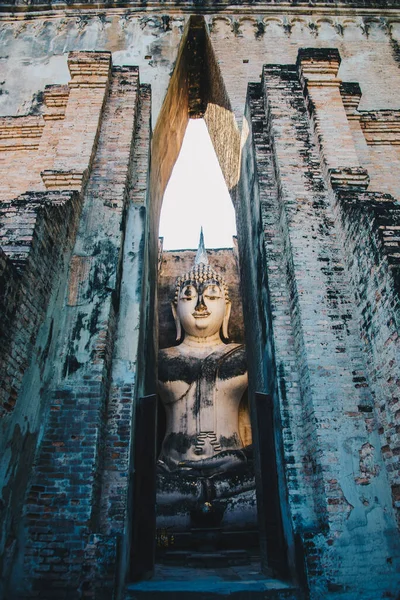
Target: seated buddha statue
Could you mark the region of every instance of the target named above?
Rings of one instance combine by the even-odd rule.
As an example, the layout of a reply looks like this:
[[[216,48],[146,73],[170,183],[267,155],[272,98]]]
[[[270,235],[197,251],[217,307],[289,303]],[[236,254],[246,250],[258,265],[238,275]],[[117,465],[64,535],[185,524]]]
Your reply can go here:
[[[158,392],[166,413],[166,430],[157,467],[157,509],[159,515],[169,515],[170,520],[179,513],[192,514],[205,506],[212,507],[217,502],[221,511],[221,502],[248,489],[254,489],[254,478],[252,470],[251,447],[245,447],[241,438],[239,424],[239,406],[248,383],[245,349],[242,344],[228,343],[228,325],[231,308],[228,289],[223,277],[209,265],[202,235],[194,264],[190,271],[180,276],[176,281],[175,296],[171,306],[176,325],[178,345],[160,350],[158,360]]]

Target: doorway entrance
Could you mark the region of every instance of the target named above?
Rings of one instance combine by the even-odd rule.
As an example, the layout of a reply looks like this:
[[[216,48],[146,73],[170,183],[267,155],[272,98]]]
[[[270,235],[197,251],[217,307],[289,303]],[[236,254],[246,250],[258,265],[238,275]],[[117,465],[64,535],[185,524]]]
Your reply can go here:
[[[162,265],[163,255],[158,245],[158,224],[164,192],[180,150],[189,118],[204,118],[229,192],[235,203],[249,201],[238,197],[239,160],[240,156],[240,134],[224,86],[221,74],[202,17],[191,17],[184,35],[169,89],[153,137],[151,177],[152,216],[151,221],[151,250],[150,261],[156,278],[155,265]],[[247,454],[240,432],[236,441],[222,442],[223,435],[217,435],[215,428],[215,412],[202,422],[200,407],[213,395],[211,382],[215,384],[220,374],[215,366],[197,367],[189,358],[190,374],[186,373],[179,356],[170,354],[162,379],[171,397],[181,398],[172,385],[183,381],[191,390],[191,400],[185,399],[193,416],[191,422],[197,424],[190,441],[186,438],[169,438],[169,454],[163,449],[169,420],[160,417],[159,456],[170,470],[173,456],[177,465],[192,471],[196,468],[194,457],[189,461],[181,460],[185,449],[197,454],[198,460],[209,460],[212,449],[216,452],[217,460],[226,459],[226,464],[240,461],[240,453]],[[260,536],[261,560],[265,569],[272,567],[273,541],[279,538],[280,572],[287,570],[284,539],[282,532],[280,505],[276,470],[269,468],[276,463],[274,454],[271,464],[262,459],[261,453],[275,451],[274,436],[265,419],[269,418],[260,401],[256,402],[254,384],[248,399],[252,424],[252,456],[256,491],[252,491],[258,514],[257,528],[249,529],[246,519],[240,546],[251,547]],[[186,514],[187,525],[170,531],[161,525],[156,538],[161,548],[176,545],[179,535],[182,545],[201,544],[203,548],[220,544],[219,533],[213,532],[214,537],[210,543],[210,531],[203,532],[201,539],[194,539],[191,525],[198,525],[197,529],[225,529],[213,503],[218,496],[215,488],[234,487],[233,480],[217,481],[217,472],[208,477],[205,473],[206,463],[202,463],[199,478],[180,477],[181,488],[185,488],[184,501],[193,496],[200,502],[189,504]],[[213,266],[195,259],[193,266],[183,265],[180,283],[175,284],[174,297],[177,313],[180,299],[184,296],[188,304],[194,300],[196,305],[192,314],[201,310],[209,311],[206,287],[214,286],[213,300],[224,302],[225,319],[228,293],[224,283],[218,279]],[[178,483],[165,482],[165,496],[169,485],[170,501],[165,502],[166,507],[173,506]],[[175,324],[180,321],[181,328],[176,345],[159,346],[161,350],[179,347],[182,342],[182,313],[177,320],[170,317]],[[237,415],[245,414],[243,394],[239,400]],[[237,293],[255,297],[257,291],[254,287]],[[161,340],[164,335],[160,317],[156,338]],[[243,322],[252,322],[247,302]],[[270,451],[262,441],[266,435],[272,436]],[[213,515],[202,515],[200,508],[208,505]],[[264,495],[274,496],[275,501],[269,504]],[[255,256],[246,258],[256,262],[260,257]],[[179,429],[168,432],[174,434],[183,434]],[[210,491],[207,481],[214,478]],[[220,348],[222,364],[225,349]],[[157,378],[160,382],[160,358]],[[182,387],[182,399],[188,393]],[[266,519],[266,509],[273,512]],[[194,492],[189,490],[189,484],[193,485]],[[182,412],[180,426],[185,419]],[[263,485],[267,479],[270,487]],[[223,334],[218,333],[222,342]]]

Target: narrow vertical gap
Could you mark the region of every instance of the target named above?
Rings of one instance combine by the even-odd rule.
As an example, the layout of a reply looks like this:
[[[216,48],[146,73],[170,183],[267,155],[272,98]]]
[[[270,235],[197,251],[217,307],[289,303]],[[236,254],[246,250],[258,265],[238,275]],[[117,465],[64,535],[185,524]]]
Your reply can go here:
[[[165,248],[196,248],[200,226],[204,225],[208,248],[232,246],[231,238],[234,231],[234,211],[230,197],[235,199],[239,181],[240,136],[203,17],[190,17],[184,34],[169,88],[153,137],[151,172],[151,245],[153,254],[150,258],[150,263],[168,271],[165,281],[159,288],[158,298],[154,302],[160,322],[154,337],[165,356],[158,355],[158,382],[163,376],[170,388],[181,381],[181,373],[175,373],[179,361],[164,368],[162,360],[169,361],[184,341],[183,328],[177,339],[170,303],[175,293],[177,276],[191,272],[195,256],[193,251],[174,252]],[[187,141],[185,133],[196,127],[205,129],[205,124],[207,129],[207,144],[211,142],[218,160],[217,170],[224,181],[223,191],[217,191],[217,197],[222,198],[230,216],[220,216],[216,210],[217,201],[207,202],[220,184],[214,184],[208,171],[199,177],[205,185],[203,193],[187,167],[183,166],[184,180],[180,207],[176,205],[177,195],[174,186],[174,177],[183,178],[179,174],[180,162],[185,160]],[[238,550],[247,542],[249,548],[258,538],[254,495],[252,512],[248,511],[239,536],[234,529],[226,530]],[[231,268],[230,277],[234,272],[235,283],[229,288],[237,288],[234,304],[241,305],[239,286],[237,242],[230,252]],[[238,410],[238,418],[242,419],[243,426],[238,436],[247,439],[240,448],[244,450],[249,439],[249,421],[245,422],[246,408],[243,403]],[[209,250],[210,265],[225,274],[229,271],[224,265],[219,250]],[[183,499],[191,500],[191,492],[185,488],[185,477],[177,475],[176,479],[171,478],[171,486],[177,485]],[[164,532],[157,535],[158,543],[168,545],[179,538],[165,526]],[[186,510],[185,525],[180,533],[192,535],[194,519],[191,511]],[[243,344],[243,314],[238,338],[226,342],[221,332],[221,340],[229,347]],[[207,499],[210,492],[202,481],[193,480],[193,485],[198,488],[199,498]],[[206,223],[208,217],[220,235],[226,228],[225,238],[214,238]],[[164,255],[157,243],[161,208],[162,218],[160,233],[165,237]],[[194,151],[189,151],[189,166],[200,169],[200,160],[193,158]],[[165,521],[167,523],[172,504],[166,501]],[[191,447],[201,450],[197,432]],[[170,208],[170,225],[165,224],[169,203],[176,204]],[[159,436],[159,446],[165,448],[165,436],[163,432]],[[206,448],[219,441],[206,437]],[[200,378],[194,378],[195,387],[200,388]],[[219,342],[221,356],[226,351]],[[169,484],[160,489],[163,494]],[[211,502],[217,497],[214,490]],[[222,521],[217,519],[219,531]],[[168,457],[168,452],[164,452],[163,458]],[[207,154],[200,152],[201,159]],[[174,495],[175,488],[168,491]],[[165,420],[160,426],[165,429]],[[196,287],[197,297],[201,293]],[[182,422],[187,418],[182,414]],[[255,487],[250,487],[250,495]]]
[[[163,239],[163,250],[190,248],[197,248],[200,230],[202,226],[208,248],[233,247],[233,237],[236,233],[235,212],[227,186],[225,181],[204,119],[189,119],[180,153],[165,191],[160,220],[160,235]]]
[[[158,304],[159,330],[158,376],[159,398],[157,485],[157,540],[159,560],[207,567],[207,560],[222,566],[233,566],[235,559],[250,564],[259,561],[257,517],[252,439],[247,388],[247,362],[245,356],[243,317],[239,281],[235,210],[232,203],[238,181],[239,132],[208,35],[203,18],[191,17],[161,115],[156,128],[153,145],[153,172],[164,176],[165,194],[158,178],[153,193],[161,212],[160,235],[165,239],[160,243]],[[195,301],[188,313],[192,328],[179,312],[186,303],[181,302],[182,285],[177,292],[177,277],[188,273]],[[201,226],[204,230],[207,252],[205,262],[194,263]],[[193,316],[199,309],[200,297],[203,303],[204,321]],[[214,322],[212,333],[204,333],[201,325]],[[212,300],[202,288],[212,287],[216,295]],[[174,320],[171,301],[180,318]],[[220,460],[225,466],[222,472],[215,466]],[[229,374],[221,375],[229,361]],[[177,135],[182,142],[178,152]],[[213,302],[221,306],[218,313]]]

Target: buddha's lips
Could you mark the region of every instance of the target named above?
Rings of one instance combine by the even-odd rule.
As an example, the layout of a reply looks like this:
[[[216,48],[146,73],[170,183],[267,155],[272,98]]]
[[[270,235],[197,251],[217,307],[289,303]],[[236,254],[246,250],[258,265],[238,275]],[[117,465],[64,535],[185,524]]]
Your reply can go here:
[[[210,316],[211,313],[207,311],[206,312],[198,313],[195,312],[191,314],[195,319],[200,318],[205,318],[209,316]]]

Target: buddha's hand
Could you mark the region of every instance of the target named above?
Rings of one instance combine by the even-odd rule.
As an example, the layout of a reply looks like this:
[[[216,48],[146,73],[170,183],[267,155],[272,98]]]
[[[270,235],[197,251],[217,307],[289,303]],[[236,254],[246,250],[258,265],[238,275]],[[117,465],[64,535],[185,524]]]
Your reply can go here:
[[[217,473],[222,473],[238,469],[247,463],[247,459],[246,452],[241,449],[239,450],[229,450],[223,451],[209,458],[197,460],[183,461],[178,464],[178,468],[194,475],[211,475]]]

